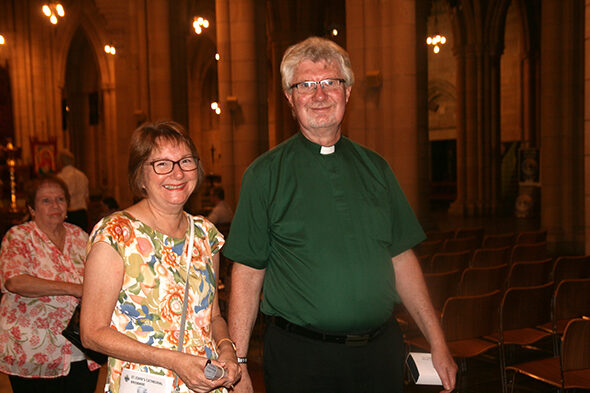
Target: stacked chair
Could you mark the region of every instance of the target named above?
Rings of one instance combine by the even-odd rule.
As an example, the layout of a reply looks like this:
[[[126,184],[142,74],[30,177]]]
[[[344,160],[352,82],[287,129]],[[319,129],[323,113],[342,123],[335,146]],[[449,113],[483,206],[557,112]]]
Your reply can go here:
[[[590,319],[586,318],[578,318],[569,320],[565,328],[563,336],[560,341],[560,355],[508,366],[506,370],[511,370],[515,373],[511,386],[511,393],[513,390],[516,375],[524,375],[542,382],[557,388],[562,392],[568,389],[590,389]]]
[[[460,373],[457,386],[459,392],[466,387],[466,359],[477,356],[496,348],[503,393],[514,387],[514,379],[521,374],[541,380],[561,389],[579,388],[590,389],[590,320],[583,319],[590,317],[590,256],[564,256],[554,259],[547,253],[547,230],[485,234],[482,228],[459,228],[453,231],[428,232],[428,239],[415,251],[422,263],[426,282],[434,307],[440,314],[442,327],[450,350],[460,366]],[[429,345],[416,329],[404,337],[408,346],[429,351]],[[550,357],[534,362],[518,363],[519,356],[532,350],[539,356]],[[558,374],[545,376],[539,370],[550,364]]]

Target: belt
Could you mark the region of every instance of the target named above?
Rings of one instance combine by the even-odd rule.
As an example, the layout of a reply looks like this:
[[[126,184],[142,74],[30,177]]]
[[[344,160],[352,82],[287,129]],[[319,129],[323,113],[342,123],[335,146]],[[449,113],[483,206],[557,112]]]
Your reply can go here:
[[[385,329],[387,323],[386,323],[375,329],[367,332],[356,334],[337,334],[327,333],[312,329],[303,327],[292,323],[279,316],[266,316],[266,322],[289,332],[308,338],[325,342],[343,344],[350,346],[361,346],[365,345],[380,335]]]

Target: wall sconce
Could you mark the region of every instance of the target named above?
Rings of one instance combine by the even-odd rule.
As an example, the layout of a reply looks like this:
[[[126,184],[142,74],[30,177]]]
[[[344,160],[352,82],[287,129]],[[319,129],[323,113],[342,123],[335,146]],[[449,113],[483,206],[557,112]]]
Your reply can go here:
[[[382,85],[382,76],[380,70],[371,70],[373,71],[368,71],[366,74],[366,79],[367,87],[370,88],[380,88]]]
[[[239,105],[238,100],[236,96],[229,96],[225,99],[227,100],[227,105],[228,109],[232,112],[236,111],[239,107]]]
[[[5,40],[4,36],[0,34],[0,45],[5,45]]]
[[[58,23],[58,18],[63,18],[65,15],[65,10],[63,6],[59,3],[50,3],[42,5],[42,10],[44,15],[50,19],[50,23],[54,25]]]
[[[215,60],[218,61],[220,60],[220,56],[219,53],[216,53],[215,56]]]
[[[194,17],[193,20],[193,27],[195,31],[195,33],[199,35],[203,32],[203,29],[205,29],[209,27],[209,22],[208,20],[203,18],[204,17]]]
[[[116,50],[114,46],[112,45],[107,44],[104,48],[105,53],[109,54],[114,55],[116,54]]]
[[[219,104],[216,102],[212,102],[210,108],[218,115],[222,114],[221,113],[221,110]]]

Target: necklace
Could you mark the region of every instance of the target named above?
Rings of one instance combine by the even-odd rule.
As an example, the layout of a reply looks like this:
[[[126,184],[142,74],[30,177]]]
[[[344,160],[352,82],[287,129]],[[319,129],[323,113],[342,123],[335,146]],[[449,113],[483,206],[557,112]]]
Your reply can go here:
[[[173,234],[171,235],[167,232],[162,230],[157,224],[158,220],[151,206],[150,202],[146,198],[146,203],[150,212],[150,213],[154,220],[153,221],[153,227],[160,232],[172,237],[182,237],[180,236],[176,236],[179,232],[181,226],[183,222],[182,215],[178,221],[178,223],[174,229],[169,233]]]

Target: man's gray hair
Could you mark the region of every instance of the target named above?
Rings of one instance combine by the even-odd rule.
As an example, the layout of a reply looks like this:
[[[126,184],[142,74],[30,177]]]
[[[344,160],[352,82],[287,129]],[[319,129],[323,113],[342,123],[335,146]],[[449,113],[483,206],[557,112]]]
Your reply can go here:
[[[280,69],[282,80],[282,86],[285,91],[290,91],[292,83],[294,83],[293,78],[297,66],[304,60],[310,60],[314,62],[324,61],[329,64],[333,64],[338,66],[342,74],[346,86],[349,87],[354,84],[354,74],[348,53],[341,47],[332,41],[328,39],[317,37],[310,37],[305,40],[298,43],[290,47],[285,51],[281,64]]]

